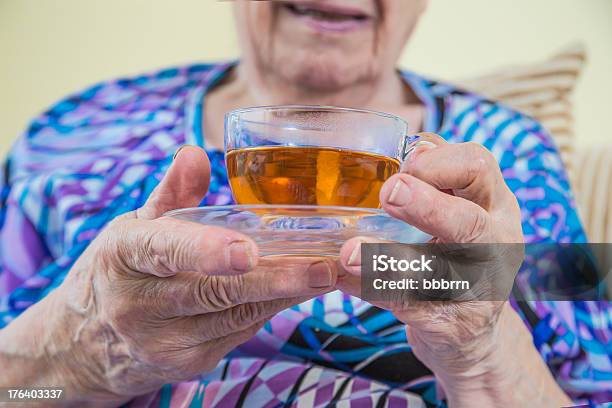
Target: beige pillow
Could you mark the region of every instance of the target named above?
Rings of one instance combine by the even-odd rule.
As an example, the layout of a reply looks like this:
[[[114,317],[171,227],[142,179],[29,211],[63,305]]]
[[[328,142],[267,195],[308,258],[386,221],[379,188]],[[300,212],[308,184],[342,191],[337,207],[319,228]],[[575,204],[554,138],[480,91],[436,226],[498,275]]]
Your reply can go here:
[[[588,148],[580,149],[575,153],[573,161],[575,166],[574,175],[575,192],[580,214],[591,242],[607,242],[612,243],[612,145],[606,146],[595,146]]]
[[[541,62],[511,66],[476,78],[458,81],[459,86],[474,91],[489,98],[506,104],[519,111],[534,117],[545,127],[552,136],[556,143],[566,166],[571,173],[573,166],[572,160],[573,140],[573,121],[571,95],[586,58],[585,50],[583,44],[574,44],[567,47],[553,56]]]

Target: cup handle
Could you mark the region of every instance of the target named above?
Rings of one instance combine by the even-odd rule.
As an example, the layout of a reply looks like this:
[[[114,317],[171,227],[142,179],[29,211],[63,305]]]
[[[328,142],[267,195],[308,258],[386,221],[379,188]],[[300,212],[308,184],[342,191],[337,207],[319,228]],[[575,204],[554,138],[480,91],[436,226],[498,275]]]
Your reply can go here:
[[[400,149],[400,162],[403,162],[409,153],[415,148],[415,144],[420,138],[420,136],[412,134],[413,135],[405,135],[402,142],[399,151]]]

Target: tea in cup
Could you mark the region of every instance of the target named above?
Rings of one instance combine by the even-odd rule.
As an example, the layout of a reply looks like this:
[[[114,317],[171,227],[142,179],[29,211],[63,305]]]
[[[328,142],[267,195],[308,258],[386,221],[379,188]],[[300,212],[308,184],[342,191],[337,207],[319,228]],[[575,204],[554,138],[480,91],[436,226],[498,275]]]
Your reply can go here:
[[[276,106],[241,109],[226,114],[225,135],[226,164],[230,185],[237,204],[305,205],[380,208],[379,193],[384,182],[399,170],[401,154],[406,141],[407,123],[394,115],[364,110],[315,106]]]

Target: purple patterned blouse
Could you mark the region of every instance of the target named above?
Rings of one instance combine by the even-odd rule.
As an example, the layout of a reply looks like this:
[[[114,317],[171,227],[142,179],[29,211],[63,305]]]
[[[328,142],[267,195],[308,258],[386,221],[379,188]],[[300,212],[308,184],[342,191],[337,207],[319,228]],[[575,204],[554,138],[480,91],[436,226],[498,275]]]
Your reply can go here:
[[[0,328],[9,322],[60,284],[71,266],[104,225],[117,215],[141,206],[167,169],[174,151],[183,143],[205,146],[201,124],[204,96],[236,63],[192,65],[101,83],[64,99],[34,119],[12,149],[2,170],[0,213]],[[165,386],[155,393],[137,398],[128,405],[135,407],[239,406],[258,407],[303,406],[425,407],[446,406],[441,393],[437,392],[434,376],[415,357],[406,339],[404,328],[392,315],[357,299],[335,291],[279,313],[253,339],[236,349],[214,370],[188,382]],[[476,141],[491,150],[498,160],[506,180],[521,204],[523,229],[527,242],[584,242],[586,238],[578,218],[562,163],[553,142],[537,122],[504,106],[444,84],[404,71],[402,76],[426,105],[425,130],[439,133],[450,142]],[[594,404],[612,400],[612,319],[610,306],[604,302],[537,302],[512,302],[534,335],[534,343],[562,387],[576,400]],[[213,170],[210,191],[201,205],[231,203],[222,151],[209,151]]]

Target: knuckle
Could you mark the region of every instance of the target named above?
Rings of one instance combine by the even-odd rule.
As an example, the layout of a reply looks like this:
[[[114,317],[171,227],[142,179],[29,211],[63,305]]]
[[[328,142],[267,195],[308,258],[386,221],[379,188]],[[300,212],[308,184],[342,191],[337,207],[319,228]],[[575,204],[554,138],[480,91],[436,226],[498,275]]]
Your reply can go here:
[[[121,222],[108,231],[106,242],[106,246],[125,269],[145,269],[152,274],[163,277],[171,275],[175,272],[189,266],[189,262],[194,252],[194,245],[199,242],[198,238],[182,233],[175,224],[165,223],[158,220],[150,220],[130,219]]]
[[[107,254],[114,254],[116,251],[120,243],[120,239],[124,233],[124,229],[123,225],[125,221],[121,221],[114,219],[106,226],[94,241],[96,245],[96,249],[98,253]]]
[[[196,282],[196,284],[192,286],[193,290],[192,296],[196,305],[205,308],[210,304],[209,300],[210,296],[210,292],[212,291],[211,287],[214,286],[214,282],[211,281],[215,280],[209,276],[205,275],[198,275]]]
[[[229,230],[210,226],[192,229],[190,225],[188,230],[184,224],[176,227],[181,229],[181,234],[176,234],[185,238],[178,240],[173,240],[174,244],[171,249],[172,257],[172,262],[183,269],[189,268],[207,273],[209,272],[218,273],[231,270],[231,260],[228,245],[236,239]],[[206,253],[205,257],[202,253]]]
[[[464,148],[468,150],[468,156],[471,158],[483,157],[488,151],[484,146],[476,142],[470,141],[471,142],[466,142],[463,144]]]
[[[238,327],[242,327],[245,325],[250,325],[256,322],[260,317],[263,313],[264,309],[263,305],[259,301],[254,303],[247,303],[239,306],[232,309],[232,319]]]
[[[497,161],[491,152],[483,146],[475,142],[466,142],[467,156],[469,163],[469,168],[476,176],[486,172],[487,174],[492,169],[497,167]]]
[[[483,208],[488,209],[493,205],[492,200],[492,195],[497,189],[498,184],[503,181],[497,162],[493,155],[485,148],[475,143],[473,143],[471,148],[473,152],[471,153],[467,163],[466,170],[468,183],[464,189],[465,192],[477,202]]]
[[[92,242],[91,249],[93,253],[94,262],[103,270],[110,272],[119,272],[125,270],[127,267],[126,257],[129,256],[129,245],[125,237],[127,233],[125,223],[128,221],[114,221],[114,224],[108,225],[96,239]]]
[[[165,276],[172,275],[184,257],[188,249],[187,245],[178,244],[176,240],[171,236],[172,232],[159,228],[149,228],[138,232],[136,241],[136,247],[125,248],[124,256],[130,257],[134,266],[141,266],[150,270],[148,271],[157,276]]]
[[[138,235],[140,235],[138,240],[139,244],[137,248],[125,248],[126,252],[123,256],[131,256],[133,265],[141,265],[144,267],[148,267],[153,274],[158,275],[167,275],[169,267],[168,269],[169,260],[166,253],[157,251],[156,242],[164,240],[163,233],[157,230],[152,230]]]
[[[159,263],[159,259],[152,259],[156,256],[155,249],[155,241],[159,235],[159,231],[153,231],[146,234],[142,234],[139,247],[135,252],[135,256],[142,258],[142,261],[149,261],[150,265],[155,265]]]
[[[226,309],[236,304],[243,298],[244,292],[244,281],[242,275],[221,277],[211,276],[201,276],[199,287],[197,292],[198,300],[203,307],[208,307],[214,309]]]
[[[101,244],[99,248],[99,252],[108,257],[117,265],[123,268],[128,268],[127,259],[136,259],[141,256],[140,250],[135,250],[130,243],[129,235],[138,230],[140,226],[139,221],[135,220],[122,220],[110,225],[106,228],[101,236]]]
[[[226,286],[228,300],[233,304],[239,303],[247,299],[247,295],[244,275],[233,275],[225,278],[231,283]]]
[[[469,160],[467,164],[466,172],[471,183],[481,178],[484,172],[485,164],[483,160],[479,158]]]
[[[247,303],[241,305],[235,306],[221,313],[216,313],[214,321],[213,327],[208,327],[208,331],[213,338],[220,338],[228,335],[246,330],[261,320],[261,316],[263,313],[263,305],[256,303]]]
[[[480,178],[484,172],[486,167],[485,160],[480,157],[472,157],[468,162],[466,167],[466,171],[468,175],[468,179],[472,181],[476,180]]]

